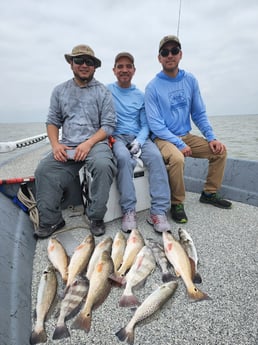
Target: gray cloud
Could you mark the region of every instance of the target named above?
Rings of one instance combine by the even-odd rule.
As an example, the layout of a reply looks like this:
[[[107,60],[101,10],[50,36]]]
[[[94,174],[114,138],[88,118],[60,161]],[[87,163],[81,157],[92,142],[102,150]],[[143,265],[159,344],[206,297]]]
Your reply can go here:
[[[48,0],[37,1],[33,0],[13,0],[11,7],[6,1],[0,4],[0,55],[1,122],[19,122],[44,121],[47,113],[50,95],[54,86],[72,77],[71,69],[64,59],[64,53],[70,52],[73,46],[79,43],[89,44],[102,61],[102,67],[96,71],[96,78],[105,84],[114,81],[112,69],[114,57],[119,51],[128,50],[135,56],[137,72],[133,81],[143,90],[148,82],[160,69],[157,57],[158,43],[165,34],[177,34],[179,1],[163,0],[122,1],[118,0],[101,0],[97,1],[79,0],[75,3],[70,1]],[[179,35],[182,42],[183,56],[180,67],[193,73],[198,79],[208,113],[212,115],[229,114],[258,114],[257,92],[258,70],[257,66],[258,50],[258,5],[257,0],[242,1],[232,0],[225,2],[213,0],[202,0],[198,1],[182,0],[182,8]]]

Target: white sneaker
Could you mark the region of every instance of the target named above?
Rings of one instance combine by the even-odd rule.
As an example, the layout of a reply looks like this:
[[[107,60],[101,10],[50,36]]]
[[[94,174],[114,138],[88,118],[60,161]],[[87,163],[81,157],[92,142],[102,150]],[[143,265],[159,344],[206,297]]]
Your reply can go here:
[[[122,228],[123,232],[128,233],[130,233],[132,229],[135,229],[137,227],[136,222],[136,212],[133,210],[129,210],[123,215],[122,222]]]
[[[171,230],[171,227],[169,223],[168,222],[167,218],[165,214],[160,215],[156,215],[150,214],[148,218],[147,217],[147,222],[152,225],[153,225],[155,231],[159,232],[163,232]]]

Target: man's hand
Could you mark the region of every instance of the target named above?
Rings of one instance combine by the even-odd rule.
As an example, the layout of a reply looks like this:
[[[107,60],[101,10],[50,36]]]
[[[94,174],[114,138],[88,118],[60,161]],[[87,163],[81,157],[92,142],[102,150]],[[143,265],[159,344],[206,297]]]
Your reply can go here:
[[[188,157],[192,156],[192,151],[190,147],[188,146],[187,146],[181,150],[182,154],[186,157]]]
[[[212,140],[214,141],[209,142],[209,146],[211,150],[214,154],[223,154],[226,150],[226,148],[224,144],[217,140]]]
[[[62,162],[66,162],[67,160],[67,155],[66,150],[70,149],[69,148],[68,146],[58,143],[56,143],[52,148],[53,155],[55,159],[56,160]]]
[[[129,144],[128,147],[129,150],[132,155],[135,155],[140,151],[141,147],[140,143],[135,139],[134,140],[134,141]]]

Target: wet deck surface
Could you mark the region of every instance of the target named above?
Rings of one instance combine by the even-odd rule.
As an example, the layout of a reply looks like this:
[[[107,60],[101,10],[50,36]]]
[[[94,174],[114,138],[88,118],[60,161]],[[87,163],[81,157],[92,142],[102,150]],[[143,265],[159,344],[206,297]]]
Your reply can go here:
[[[257,298],[258,264],[257,250],[258,216],[257,207],[233,202],[233,210],[222,210],[209,205],[199,204],[199,195],[192,193],[187,193],[185,207],[189,220],[188,224],[182,226],[189,232],[195,243],[200,261],[199,269],[203,282],[198,287],[213,299],[195,303],[188,298],[183,281],[179,279],[178,287],[175,293],[159,312],[135,328],[135,344],[144,345],[150,344],[169,345],[224,345],[228,344],[249,345],[258,344],[258,302]],[[118,303],[122,293],[122,289],[113,287],[108,297],[100,307],[93,311],[91,329],[89,333],[79,330],[71,330],[70,326],[73,320],[66,322],[71,334],[70,338],[59,340],[51,340],[57,319],[58,303],[46,323],[48,338],[47,344],[90,344],[109,345],[122,344],[114,334],[129,322],[134,312],[129,308],[121,308]],[[75,247],[90,233],[84,216],[71,217],[72,212],[65,210],[64,215],[67,224],[64,232],[57,235],[70,255]],[[32,295],[32,310],[35,306],[37,290],[41,275],[48,262],[47,255],[47,249],[48,240],[38,240],[34,260]],[[141,289],[134,292],[141,302],[155,289],[162,284],[160,271],[158,267],[147,279],[146,285]],[[150,237],[162,243],[161,235],[155,233],[150,225],[145,222],[148,211],[137,213],[138,227],[145,239]],[[106,235],[96,239],[96,244],[108,235],[113,238],[120,229],[121,219],[107,223]],[[178,225],[169,218],[172,234],[178,238]]]

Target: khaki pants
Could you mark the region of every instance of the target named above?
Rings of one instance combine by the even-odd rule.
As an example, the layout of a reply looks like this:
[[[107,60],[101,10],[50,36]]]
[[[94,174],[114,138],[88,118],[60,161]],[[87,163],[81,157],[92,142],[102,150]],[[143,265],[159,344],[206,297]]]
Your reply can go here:
[[[217,192],[220,188],[222,183],[226,161],[227,153],[220,154],[216,155],[212,153],[207,141],[202,137],[190,134],[188,134],[180,138],[192,149],[192,157],[195,158],[208,159],[209,161],[207,178],[203,190],[210,193]],[[183,203],[185,198],[184,171],[184,163],[185,161],[184,156],[176,146],[169,142],[156,138],[154,143],[159,147],[168,171],[169,180],[171,192],[171,203],[176,204]]]

